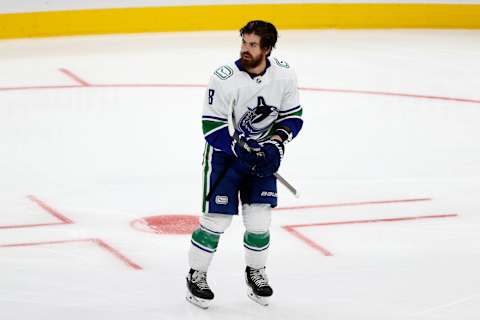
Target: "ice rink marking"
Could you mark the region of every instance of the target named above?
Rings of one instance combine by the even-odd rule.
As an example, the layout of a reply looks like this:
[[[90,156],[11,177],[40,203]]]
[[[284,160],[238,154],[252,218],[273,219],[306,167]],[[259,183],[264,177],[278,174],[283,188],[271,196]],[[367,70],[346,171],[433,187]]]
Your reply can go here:
[[[68,77],[82,86],[90,86],[90,84],[69,70],[64,68],[60,68],[59,71],[66,75]]]
[[[54,85],[36,86],[0,87],[0,91],[15,91],[61,89],[95,88],[205,88],[206,84],[191,84],[157,83],[147,83],[143,84],[139,83],[121,84],[94,84],[86,81],[70,70],[65,68],[59,68],[58,70],[77,83],[77,85]],[[331,88],[299,87],[299,90],[309,92],[345,93],[350,94],[374,95],[379,96],[390,96],[408,98],[439,100],[455,102],[480,104],[480,100],[474,99],[469,99],[457,97],[451,97],[428,95],[422,95],[409,93],[363,90]]]
[[[427,219],[449,218],[458,217],[458,214],[440,214],[438,215],[415,216],[409,217],[403,217],[389,218],[377,219],[355,220],[343,221],[327,222],[306,224],[302,224],[288,225],[282,226],[287,232],[291,234],[298,239],[302,241],[312,248],[326,256],[333,256],[333,253],[298,231],[299,228],[313,227],[330,226],[338,225],[357,224],[377,223],[392,222],[396,222],[411,221]]]
[[[103,240],[96,238],[92,238],[90,239],[76,239],[52,241],[35,242],[25,243],[16,243],[4,245],[0,245],[0,248],[23,247],[29,246],[48,245],[81,242],[92,242],[122,261],[131,268],[137,270],[142,270],[142,268]],[[60,221],[55,223],[30,224],[22,225],[12,225],[0,226],[0,229],[29,228],[36,227],[43,227],[55,225],[63,225],[74,224],[73,220],[68,218],[42,200],[33,195],[30,195],[26,197]]]
[[[276,211],[301,210],[308,209],[327,208],[338,207],[359,206],[368,205],[384,204],[401,203],[412,202],[431,201],[431,198],[413,198],[411,199],[388,200],[372,201],[352,202],[340,203],[324,204],[306,205],[294,206],[282,207],[278,207],[272,210]]]
[[[60,222],[43,223],[37,224],[10,225],[0,225],[0,229],[9,229],[24,228],[41,227],[58,225],[73,224],[73,221],[62,214],[57,210],[53,209],[52,207],[48,205],[44,202],[33,195],[29,195],[27,198],[36,204],[45,211],[60,221]]]
[[[88,242],[93,243],[97,245],[101,248],[105,250],[124,263],[129,267],[136,270],[142,270],[142,267],[135,263],[129,259],[124,255],[103,240],[96,238],[92,238],[90,239],[74,239],[70,240],[48,241],[39,242],[21,243],[16,243],[12,244],[0,245],[0,248],[7,248],[24,247],[35,246],[48,245],[63,244],[83,242]]]

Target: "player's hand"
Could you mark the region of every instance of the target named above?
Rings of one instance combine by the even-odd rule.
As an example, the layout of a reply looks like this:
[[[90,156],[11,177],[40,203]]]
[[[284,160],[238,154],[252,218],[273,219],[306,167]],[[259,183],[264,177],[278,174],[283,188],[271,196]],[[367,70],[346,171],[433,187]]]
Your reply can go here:
[[[261,151],[262,147],[257,141],[253,139],[249,139],[241,136],[237,136],[237,138],[233,140],[232,146],[232,150],[235,156],[242,162],[250,167],[251,167],[263,161],[265,156]]]
[[[279,141],[273,140],[268,140],[262,143],[260,152],[264,154],[264,159],[256,164],[253,168],[254,174],[260,177],[264,177],[272,175],[277,172],[280,166],[281,161],[283,157],[285,148],[283,143]]]

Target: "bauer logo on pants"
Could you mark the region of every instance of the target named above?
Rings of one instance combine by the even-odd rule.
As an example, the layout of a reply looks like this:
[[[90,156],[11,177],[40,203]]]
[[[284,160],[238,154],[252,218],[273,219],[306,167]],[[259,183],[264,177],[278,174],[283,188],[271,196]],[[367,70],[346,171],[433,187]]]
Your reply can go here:
[[[262,191],[261,194],[262,197],[277,197],[277,192],[266,191]]]
[[[215,199],[215,203],[219,205],[227,205],[228,203],[228,196],[223,196],[217,195]]]

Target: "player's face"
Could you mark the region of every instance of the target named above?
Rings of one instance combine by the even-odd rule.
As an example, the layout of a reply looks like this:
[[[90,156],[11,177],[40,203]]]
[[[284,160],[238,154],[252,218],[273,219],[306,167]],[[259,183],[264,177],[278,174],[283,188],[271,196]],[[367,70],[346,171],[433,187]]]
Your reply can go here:
[[[260,38],[258,35],[251,33],[253,34],[244,34],[242,37],[242,42],[240,56],[240,60],[243,66],[247,68],[254,68],[261,64],[266,58],[267,53],[271,49],[262,49],[260,45]]]

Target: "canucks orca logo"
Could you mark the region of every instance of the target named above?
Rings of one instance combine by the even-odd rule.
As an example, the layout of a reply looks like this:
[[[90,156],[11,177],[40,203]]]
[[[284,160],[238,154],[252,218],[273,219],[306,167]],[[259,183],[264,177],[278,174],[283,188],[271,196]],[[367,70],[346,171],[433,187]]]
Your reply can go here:
[[[269,129],[271,124],[273,120],[277,118],[278,110],[276,107],[267,105],[263,97],[259,96],[257,100],[257,106],[253,108],[248,108],[248,110],[242,117],[239,122],[239,127],[241,131],[247,135],[252,135],[260,134],[264,132]]]

